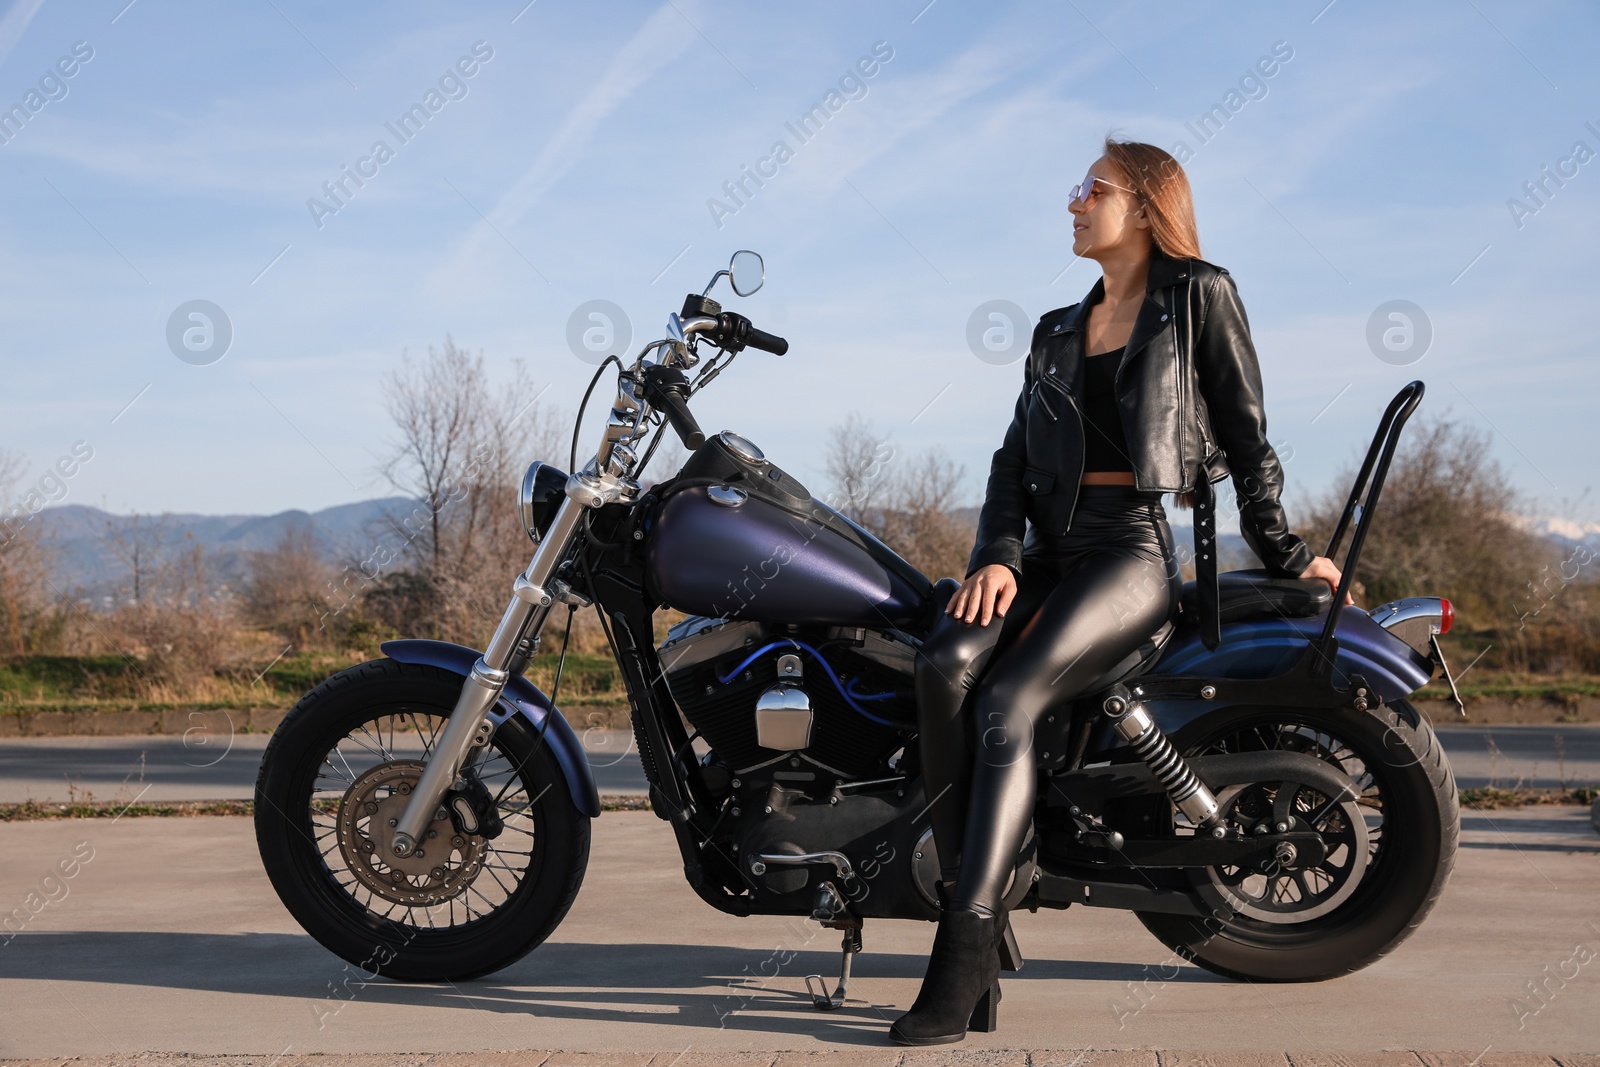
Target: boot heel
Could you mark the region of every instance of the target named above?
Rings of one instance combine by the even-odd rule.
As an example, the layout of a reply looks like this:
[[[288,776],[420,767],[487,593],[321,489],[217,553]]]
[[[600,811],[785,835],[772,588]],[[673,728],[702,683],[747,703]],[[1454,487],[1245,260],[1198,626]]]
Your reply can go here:
[[[995,981],[979,999],[968,1022],[969,1031],[987,1033],[997,1030],[997,1009],[1001,994],[999,984]]]

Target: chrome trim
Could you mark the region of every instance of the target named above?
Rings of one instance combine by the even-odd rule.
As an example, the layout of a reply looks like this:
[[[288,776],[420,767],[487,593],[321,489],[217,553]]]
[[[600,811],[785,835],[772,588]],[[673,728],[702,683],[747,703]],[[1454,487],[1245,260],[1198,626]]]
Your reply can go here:
[[[764,464],[768,462],[760,448],[743,436],[731,431],[722,431],[717,436],[727,448],[741,458],[751,463]]]
[[[540,535],[533,517],[533,495],[537,473],[543,465],[541,461],[535,461],[529,465],[523,477],[518,494],[518,505],[519,515],[526,531],[535,545],[539,543]]]
[[[736,508],[742,505],[748,499],[748,494],[744,489],[721,484],[708,487],[707,496],[714,503],[725,507]]]
[[[876,779],[839,782],[835,788],[841,792],[847,789],[863,788],[871,786],[906,782],[906,776],[900,775]]]
[[[814,718],[809,696],[803,688],[791,682],[782,682],[766,689],[758,698],[754,714],[758,745],[767,749],[784,752],[801,750],[809,747]]]
[[[1391,601],[1368,610],[1369,617],[1386,629],[1417,618],[1430,616],[1436,619],[1443,618],[1442,598],[1434,597],[1410,597]],[[1432,633],[1440,633],[1438,625],[1432,625]]]
[[[1392,601],[1374,608],[1368,612],[1369,616],[1388,632],[1422,655],[1432,658],[1434,654],[1434,640],[1440,632],[1443,612],[1442,599],[1435,597],[1411,597]]]
[[[831,863],[840,877],[847,880],[855,878],[855,873],[847,856],[837,851],[820,851],[796,855],[764,853],[758,855],[757,860],[770,864],[802,865]]]

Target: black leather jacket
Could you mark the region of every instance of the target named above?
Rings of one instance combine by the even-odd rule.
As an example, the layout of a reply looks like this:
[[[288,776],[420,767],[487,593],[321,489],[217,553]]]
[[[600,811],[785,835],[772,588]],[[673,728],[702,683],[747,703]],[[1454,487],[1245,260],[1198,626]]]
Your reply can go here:
[[[1242,305],[1228,271],[1201,259],[1174,259],[1153,248],[1148,270],[1147,292],[1116,372],[1115,393],[1138,489],[1178,492],[1194,489],[1199,476],[1213,482],[1231,473],[1237,493],[1243,536],[1273,577],[1296,577],[1310,564],[1315,552],[1290,530],[1281,504],[1282,467],[1267,439],[1260,372]],[[1044,314],[1033,332],[1022,389],[1002,445],[994,454],[967,575],[988,564],[1004,564],[1020,571],[1026,523],[1056,535],[1068,531],[1075,506],[1084,453],[1081,411],[1088,311],[1105,293],[1101,278],[1082,302]]]

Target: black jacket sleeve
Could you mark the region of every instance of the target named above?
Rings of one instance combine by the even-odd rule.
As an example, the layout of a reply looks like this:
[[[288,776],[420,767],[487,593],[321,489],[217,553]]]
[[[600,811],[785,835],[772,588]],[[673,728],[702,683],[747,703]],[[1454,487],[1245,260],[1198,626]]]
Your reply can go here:
[[[1316,555],[1300,537],[1290,531],[1280,497],[1283,485],[1282,467],[1267,438],[1260,370],[1244,310],[1231,276],[1220,270],[1210,286],[1202,331],[1193,346],[1200,391],[1209,409],[1211,426],[1225,455],[1239,501],[1241,534],[1273,577],[1298,577]]]
[[[1020,578],[1023,540],[1026,530],[1025,495],[1022,485],[1023,471],[1026,464],[1027,410],[1035,375],[1034,366],[1040,328],[1036,326],[1029,353],[1024,363],[1024,383],[1015,405],[1013,417],[999,449],[994,452],[983,505],[980,510],[976,539],[967,570],[967,577],[985,566],[998,563],[1009,566]]]

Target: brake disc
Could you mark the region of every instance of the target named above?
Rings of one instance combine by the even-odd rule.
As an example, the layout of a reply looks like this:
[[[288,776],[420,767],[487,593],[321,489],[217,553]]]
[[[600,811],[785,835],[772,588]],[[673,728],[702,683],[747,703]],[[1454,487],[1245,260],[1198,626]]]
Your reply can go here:
[[[1268,833],[1318,833],[1326,844],[1324,857],[1305,865],[1286,843],[1266,866],[1208,866],[1200,886],[1201,895],[1216,908],[1271,924],[1292,924],[1311,920],[1335,910],[1355,892],[1365,874],[1370,857],[1370,837],[1362,809],[1353,795],[1333,802],[1314,786],[1288,780],[1229,786],[1218,795],[1219,815],[1249,836]]]
[[[338,845],[350,871],[362,885],[384,899],[408,906],[435,906],[463,894],[482,871],[486,849],[482,836],[457,833],[448,811],[441,806],[426,825],[411,856],[397,857],[392,850],[394,832],[425,766],[420,761],[396,760],[379,764],[360,775],[345,792],[337,812]]]

